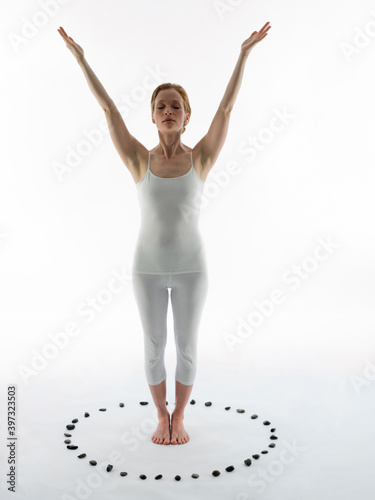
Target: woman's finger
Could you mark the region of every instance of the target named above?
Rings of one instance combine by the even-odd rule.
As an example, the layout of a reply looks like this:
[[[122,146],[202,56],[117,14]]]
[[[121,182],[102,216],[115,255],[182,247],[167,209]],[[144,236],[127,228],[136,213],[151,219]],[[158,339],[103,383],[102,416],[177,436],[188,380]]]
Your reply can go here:
[[[262,28],[260,31],[261,33],[263,31],[268,24],[270,24],[270,22],[267,22]]]

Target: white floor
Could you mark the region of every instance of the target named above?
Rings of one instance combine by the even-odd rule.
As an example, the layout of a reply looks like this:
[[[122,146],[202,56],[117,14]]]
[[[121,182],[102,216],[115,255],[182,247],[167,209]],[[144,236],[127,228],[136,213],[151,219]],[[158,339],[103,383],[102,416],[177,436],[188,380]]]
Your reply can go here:
[[[7,467],[2,459],[1,498],[22,498],[36,500],[100,499],[111,500],[128,498],[164,500],[173,499],[219,499],[246,500],[255,499],[322,500],[334,498],[370,500],[373,496],[374,436],[374,389],[369,381],[358,394],[349,379],[300,372],[282,376],[269,372],[255,379],[249,374],[221,371],[207,365],[200,368],[191,397],[196,400],[196,405],[186,405],[185,424],[191,439],[186,445],[155,445],[150,439],[156,424],[154,406],[142,371],[122,386],[115,375],[103,379],[103,375],[76,378],[68,376],[18,387],[17,493],[9,494],[4,486]],[[74,418],[79,418],[70,440],[80,448],[69,451],[64,443],[66,427]],[[247,467],[242,461],[266,449],[270,451]],[[168,406],[171,411],[174,403],[172,377],[168,382]],[[271,427],[276,427],[276,448],[269,448]],[[104,470],[109,462],[115,466],[111,472]],[[231,473],[224,470],[229,464],[236,468]],[[216,468],[222,472],[217,478],[211,474]],[[86,452],[86,458],[78,460],[77,455]],[[91,459],[97,460],[97,467],[88,464]],[[191,473],[199,473],[199,479],[191,479]],[[160,481],[153,479],[158,473],[164,475]],[[260,416],[255,421],[250,418],[254,412]],[[263,426],[263,420],[270,420],[271,426]],[[120,477],[120,471],[128,471],[127,477]],[[149,405],[141,406],[138,401],[149,401]],[[211,408],[204,405],[205,401],[213,401]],[[140,480],[139,474],[146,474],[147,480]],[[245,409],[243,414],[236,412],[237,407]],[[178,473],[181,477],[180,482],[173,479]],[[90,413],[90,418],[84,418],[85,411]],[[224,406],[232,406],[228,412]],[[105,406],[106,412],[98,411]]]

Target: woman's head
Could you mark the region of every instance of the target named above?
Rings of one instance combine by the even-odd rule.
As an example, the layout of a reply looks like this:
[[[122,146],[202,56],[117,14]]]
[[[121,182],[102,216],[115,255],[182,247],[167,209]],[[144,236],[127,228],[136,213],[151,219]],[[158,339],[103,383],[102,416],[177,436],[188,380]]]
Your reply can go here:
[[[189,99],[187,94],[183,87],[177,84],[171,83],[163,83],[156,88],[153,93],[151,99],[151,111],[155,121],[153,122],[167,129],[165,130],[178,126],[182,126],[182,134],[185,131],[185,127],[190,119],[191,109]],[[175,122],[164,122],[164,120],[167,115],[172,117]]]

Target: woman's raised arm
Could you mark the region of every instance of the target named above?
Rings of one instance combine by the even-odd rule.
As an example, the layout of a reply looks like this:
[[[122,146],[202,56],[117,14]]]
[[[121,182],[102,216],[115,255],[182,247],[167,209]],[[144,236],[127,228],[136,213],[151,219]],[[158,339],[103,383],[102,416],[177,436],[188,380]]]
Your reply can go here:
[[[68,48],[72,53],[76,59],[83,72],[85,76],[89,86],[92,92],[98,101],[101,107],[105,110],[109,108],[112,103],[112,100],[95,74],[89,65],[87,61],[84,56],[84,52],[81,46],[74,42],[73,38],[69,37],[65,31],[61,26],[58,31],[62,37],[65,41]]]
[[[239,91],[242,81],[245,65],[249,54],[256,44],[266,37],[268,31],[271,27],[268,21],[259,32],[255,31],[242,43],[240,53],[234,70],[210,127],[206,135],[196,144],[194,148],[197,152],[197,157],[200,158],[201,170],[201,176],[205,181],[210,170],[215,163],[224,144],[228,131],[230,115]]]
[[[109,130],[112,140],[121,158],[133,177],[135,182],[139,182],[140,170],[140,158],[144,162],[148,152],[146,148],[133,136],[129,132],[118,109],[89,65],[84,56],[84,52],[81,46],[76,43],[65,31],[61,26],[58,31],[65,41],[68,48],[75,57],[85,76],[89,86],[92,92],[105,112]]]

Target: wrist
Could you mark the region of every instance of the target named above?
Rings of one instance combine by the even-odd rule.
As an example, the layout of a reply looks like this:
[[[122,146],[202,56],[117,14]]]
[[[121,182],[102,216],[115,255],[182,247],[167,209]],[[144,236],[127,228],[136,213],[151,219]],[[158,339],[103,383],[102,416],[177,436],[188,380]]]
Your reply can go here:
[[[246,51],[244,51],[241,49],[240,53],[240,57],[246,59],[249,55],[251,51],[251,49]]]

